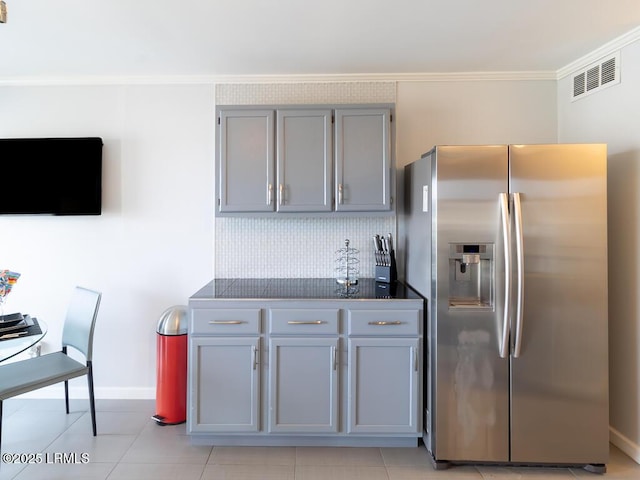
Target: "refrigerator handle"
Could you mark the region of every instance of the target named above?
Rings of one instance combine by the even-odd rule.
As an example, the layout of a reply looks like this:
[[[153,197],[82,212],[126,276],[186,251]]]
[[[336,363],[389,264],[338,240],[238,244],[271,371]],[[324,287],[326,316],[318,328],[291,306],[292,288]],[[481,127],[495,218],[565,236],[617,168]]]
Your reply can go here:
[[[508,193],[500,193],[499,196],[501,219],[503,237],[504,265],[505,270],[504,281],[504,300],[503,323],[502,337],[499,347],[499,354],[502,359],[508,357],[510,316],[511,255],[510,225],[508,208],[509,206]]]
[[[513,353],[513,358],[519,358],[521,351],[522,338],[523,318],[524,288],[524,266],[523,245],[522,214],[520,193],[513,193],[514,218],[515,232],[516,237],[515,241],[516,253],[517,281],[516,319],[515,332],[515,339]]]

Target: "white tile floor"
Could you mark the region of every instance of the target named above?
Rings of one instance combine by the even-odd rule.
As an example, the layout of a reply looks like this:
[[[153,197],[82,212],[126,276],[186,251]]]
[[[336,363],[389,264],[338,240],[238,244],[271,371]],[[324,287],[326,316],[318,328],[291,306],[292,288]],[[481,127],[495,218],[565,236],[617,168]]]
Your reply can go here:
[[[303,447],[214,447],[191,446],[183,425],[160,427],[150,419],[156,404],[152,401],[97,401],[98,437],[92,437],[87,401],[72,401],[70,415],[64,414],[64,400],[34,400],[12,399],[4,402],[2,454],[23,454],[23,460],[43,460],[41,464],[7,463],[4,455],[0,464],[0,480],[54,479],[142,479],[211,480],[216,479],[259,480],[442,480],[549,480],[597,478],[630,480],[640,478],[640,466],[613,446],[607,474],[601,477],[579,469],[476,467],[456,467],[443,471],[433,471],[424,448],[325,448]]]

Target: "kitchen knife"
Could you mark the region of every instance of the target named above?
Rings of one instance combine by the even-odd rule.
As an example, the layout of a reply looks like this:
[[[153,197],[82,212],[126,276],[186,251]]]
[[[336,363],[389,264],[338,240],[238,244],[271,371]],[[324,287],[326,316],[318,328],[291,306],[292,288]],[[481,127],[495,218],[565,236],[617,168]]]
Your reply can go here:
[[[377,252],[378,252],[379,265],[383,265],[382,243],[380,236],[377,233],[375,236]]]
[[[388,247],[386,238],[384,236],[382,237],[381,237],[383,256],[383,264],[388,267]]]
[[[375,262],[376,266],[379,266],[380,264],[380,258],[379,253],[378,240],[377,235],[375,235],[371,238],[373,238],[374,248]]]

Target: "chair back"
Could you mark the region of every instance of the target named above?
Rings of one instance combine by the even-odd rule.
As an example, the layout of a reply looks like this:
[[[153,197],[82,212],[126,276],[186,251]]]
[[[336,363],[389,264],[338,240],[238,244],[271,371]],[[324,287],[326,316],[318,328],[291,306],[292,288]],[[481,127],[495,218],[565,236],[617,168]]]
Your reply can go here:
[[[67,312],[64,325],[62,337],[62,346],[71,346],[84,354],[87,361],[92,361],[92,347],[95,324],[102,293],[77,286],[74,290]]]

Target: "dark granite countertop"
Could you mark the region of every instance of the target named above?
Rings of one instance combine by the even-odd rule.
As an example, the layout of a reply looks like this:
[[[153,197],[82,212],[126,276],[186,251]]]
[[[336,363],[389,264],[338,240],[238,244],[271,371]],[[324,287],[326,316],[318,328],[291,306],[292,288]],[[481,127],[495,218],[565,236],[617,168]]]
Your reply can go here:
[[[192,296],[191,300],[232,299],[267,299],[324,300],[357,299],[368,300],[385,299],[408,300],[421,300],[418,294],[401,282],[390,284],[379,283],[372,278],[361,278],[356,286],[347,288],[339,284],[333,278],[302,278],[292,279],[279,278],[265,279],[241,278],[239,279],[216,279],[211,281]]]

